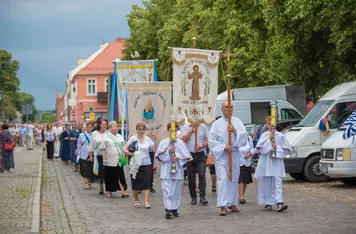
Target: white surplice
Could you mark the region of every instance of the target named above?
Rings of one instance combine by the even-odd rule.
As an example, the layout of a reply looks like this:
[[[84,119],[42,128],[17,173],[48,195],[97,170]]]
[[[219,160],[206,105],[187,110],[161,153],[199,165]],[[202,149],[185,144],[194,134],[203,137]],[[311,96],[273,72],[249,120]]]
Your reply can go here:
[[[258,201],[259,205],[275,205],[273,204],[283,203],[283,191],[282,178],[286,176],[284,163],[284,159],[286,155],[290,152],[290,147],[288,142],[283,134],[275,130],[276,156],[276,158],[271,158],[270,155],[272,150],[272,146],[271,142],[269,138],[270,134],[270,131],[266,131],[260,138],[256,146],[256,150],[259,151],[260,155],[257,166],[255,176],[259,183],[258,186]]]
[[[161,172],[160,176],[163,195],[163,200],[165,209],[170,210],[176,210],[179,208],[181,199],[181,193],[182,181],[184,178],[184,169],[183,167],[186,162],[192,159],[191,155],[185,143],[178,138],[174,144],[175,150],[175,155],[179,160],[176,161],[176,168],[177,172],[174,174],[170,173],[172,164],[171,156],[169,152],[171,145],[170,139],[167,138],[161,141],[156,152],[156,157],[161,163]]]
[[[223,150],[228,143],[228,119],[223,117],[214,122],[209,134],[209,151],[213,154],[215,161],[215,166],[217,181],[217,207],[223,208],[221,207],[237,206],[238,200],[238,184],[240,172],[240,156],[239,147],[245,147],[248,143],[248,134],[242,122],[237,117],[232,117],[232,124],[237,131],[237,134],[232,133],[232,177],[232,181],[229,180],[229,176],[228,153]]]

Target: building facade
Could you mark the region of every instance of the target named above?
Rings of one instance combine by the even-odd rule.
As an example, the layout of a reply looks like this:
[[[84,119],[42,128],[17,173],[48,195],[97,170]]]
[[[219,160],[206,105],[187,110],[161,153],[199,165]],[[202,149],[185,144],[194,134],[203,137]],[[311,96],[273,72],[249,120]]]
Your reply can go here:
[[[58,112],[61,112],[59,104],[57,109],[57,121],[60,117],[65,122],[74,121],[83,122],[89,120],[89,114],[91,111],[95,113],[95,120],[99,117],[108,118],[108,87],[109,73],[112,73],[114,67],[113,62],[115,58],[122,58],[122,52],[124,45],[124,40],[121,38],[117,38],[114,42],[101,44],[99,50],[98,50],[86,59],[78,59],[78,63],[76,67],[68,73],[65,92],[63,95],[63,112],[62,117]]]

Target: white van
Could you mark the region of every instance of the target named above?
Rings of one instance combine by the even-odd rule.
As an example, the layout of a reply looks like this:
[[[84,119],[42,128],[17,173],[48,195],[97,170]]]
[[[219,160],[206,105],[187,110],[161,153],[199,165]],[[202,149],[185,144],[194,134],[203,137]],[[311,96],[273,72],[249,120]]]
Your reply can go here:
[[[298,125],[291,128],[284,133],[292,147],[292,151],[285,159],[286,172],[296,179],[307,179],[312,182],[320,182],[328,180],[330,178],[323,174],[319,165],[321,145],[339,129],[346,119],[353,111],[356,106],[356,82],[347,82],[339,85],[333,88],[328,92],[317,102],[313,108],[301,121]],[[327,118],[330,127],[330,131],[326,136],[319,128],[320,121],[324,118]]]
[[[266,116],[270,115],[270,109],[271,111],[270,103],[272,100],[244,100],[242,101],[231,101],[232,106],[234,107],[232,115],[237,117],[245,124],[260,124],[265,123]],[[302,119],[303,115],[291,104],[285,100],[275,100],[277,103],[277,115],[279,121],[289,120]],[[222,116],[221,105],[227,100],[217,100],[216,107],[216,116]]]
[[[322,172],[326,175],[332,178],[339,179],[346,184],[356,184],[356,135],[351,136],[345,140],[343,136],[346,128],[343,127],[338,130],[324,142],[321,148],[321,154],[320,167]]]

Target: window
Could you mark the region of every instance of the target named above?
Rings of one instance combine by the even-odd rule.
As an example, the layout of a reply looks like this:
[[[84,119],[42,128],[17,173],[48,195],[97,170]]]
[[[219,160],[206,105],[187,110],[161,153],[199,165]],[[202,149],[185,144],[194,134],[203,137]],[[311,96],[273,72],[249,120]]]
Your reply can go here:
[[[96,94],[96,79],[88,79],[87,82],[87,95],[90,96],[95,96]]]
[[[302,118],[295,110],[291,109],[281,109],[281,120],[295,119],[299,119]]]
[[[106,77],[105,82],[105,92],[108,92],[108,79]]]
[[[308,127],[314,126],[320,119],[321,117],[332,104],[335,101],[333,100],[327,100],[323,101],[320,101],[316,103],[316,104],[311,110],[303,119],[300,123],[299,125],[301,126]]]
[[[335,106],[326,117],[328,120],[330,129],[331,128],[340,128],[345,121],[351,114],[356,108],[356,102],[342,102],[344,103],[339,103],[335,105]]]

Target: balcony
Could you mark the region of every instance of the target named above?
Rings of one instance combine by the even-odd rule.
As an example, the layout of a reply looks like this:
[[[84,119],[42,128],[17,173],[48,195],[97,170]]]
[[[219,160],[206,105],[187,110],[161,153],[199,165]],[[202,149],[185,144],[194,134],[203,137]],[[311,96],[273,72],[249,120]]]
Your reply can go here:
[[[98,92],[97,95],[97,101],[100,102],[107,102],[108,100],[108,93],[106,92]]]

